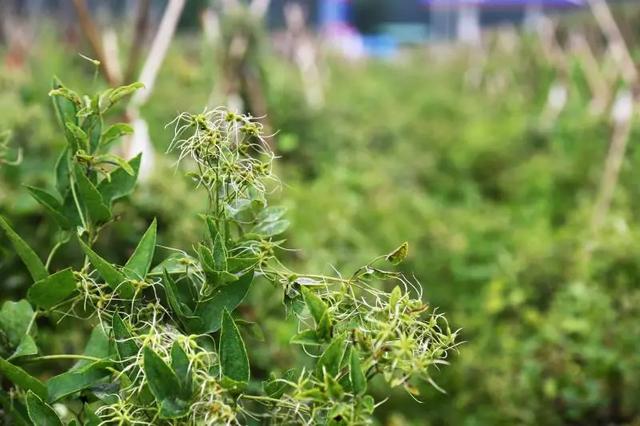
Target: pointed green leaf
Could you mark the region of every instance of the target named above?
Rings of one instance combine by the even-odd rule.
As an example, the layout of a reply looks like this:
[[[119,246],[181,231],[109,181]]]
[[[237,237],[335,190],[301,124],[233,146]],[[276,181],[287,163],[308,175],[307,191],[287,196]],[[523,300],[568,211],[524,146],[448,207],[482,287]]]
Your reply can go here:
[[[65,123],[67,129],[69,133],[74,139],[74,145],[79,148],[89,153],[89,139],[85,131],[74,123],[70,122]]]
[[[125,172],[131,176],[134,176],[134,171],[130,164],[121,157],[113,154],[102,154],[104,155],[99,155],[95,157],[95,162],[101,164],[107,164],[116,165],[123,169]]]
[[[179,399],[166,399],[161,402],[160,407],[160,418],[167,419],[175,419],[183,417],[187,415],[189,411],[190,404],[186,401]]]
[[[74,175],[78,186],[79,194],[83,204],[92,220],[97,223],[102,223],[107,221],[111,217],[111,213],[101,194],[96,187],[87,177],[79,166],[76,166]]]
[[[193,333],[207,333],[217,331],[221,325],[221,316],[224,309],[231,312],[242,302],[248,291],[253,278],[253,269],[242,276],[235,282],[223,287],[217,291],[208,299],[199,303],[194,314],[195,319],[186,322]]]
[[[122,319],[118,313],[113,315],[112,324],[112,328],[116,344],[116,347],[120,360],[125,360],[134,357],[138,354],[139,348],[133,339],[129,328]]]
[[[356,395],[362,395],[366,393],[367,387],[367,381],[362,368],[360,360],[360,355],[358,351],[353,346],[351,350],[350,361],[350,379],[353,390]]]
[[[174,371],[150,348],[144,346],[143,353],[143,366],[146,378],[148,382],[150,390],[158,402],[167,399],[172,399],[178,396],[179,385],[179,381]]]
[[[222,314],[219,354],[222,375],[238,382],[247,383],[250,377],[249,361],[244,343],[237,327],[228,311],[225,308]]]
[[[69,155],[69,151],[68,148],[65,148],[57,160],[55,168],[56,174],[56,188],[61,197],[64,198],[66,195],[70,187]]]
[[[186,354],[178,342],[174,342],[172,346],[171,351],[172,367],[176,374],[179,379],[184,381],[184,379],[188,376],[189,372],[189,360]]]
[[[346,336],[343,334],[334,339],[329,345],[318,360],[316,366],[315,373],[317,377],[322,378],[323,376],[323,370],[327,372],[330,376],[335,377],[339,371],[346,347]]]
[[[283,380],[278,380],[274,374],[274,373],[269,374],[271,379],[263,382],[263,387],[265,394],[272,398],[278,399],[292,386],[288,382],[296,381],[297,374],[295,369],[289,369],[284,374]]]
[[[44,384],[21,368],[12,364],[3,358],[0,358],[0,375],[4,376],[8,380],[17,386],[24,390],[30,390],[42,398],[47,398],[47,390]]]
[[[131,175],[121,167],[110,173],[110,179],[105,179],[100,182],[98,186],[98,189],[106,203],[110,204],[114,201],[128,195],[133,191],[139,172],[141,158],[141,154],[139,154],[128,162],[134,173],[135,174]]]
[[[109,368],[112,363],[107,360],[101,360],[88,363],[79,368],[74,368],[66,372],[51,378],[47,381],[48,402],[53,403],[65,397],[80,391],[91,387],[95,385],[103,379],[111,374]]]
[[[16,349],[12,355],[7,360],[12,360],[27,356],[34,355],[38,354],[38,349],[36,344],[33,338],[29,335],[24,335]]]
[[[40,205],[44,207],[47,212],[56,223],[63,229],[70,229],[70,222],[64,214],[62,203],[54,196],[47,191],[42,189],[29,186],[27,188],[31,195]]]
[[[255,227],[252,232],[256,233],[265,237],[269,237],[277,235],[283,233],[289,226],[289,221],[284,219],[271,222],[266,222],[262,223]]]
[[[74,92],[63,86],[59,79],[54,78],[52,86],[52,89],[49,94],[51,97],[58,122],[65,134],[67,140],[71,147],[72,152],[76,152],[78,148],[75,143],[75,139],[66,126],[66,123],[72,123],[77,125],[77,109],[81,102],[80,97]]]
[[[127,85],[114,88],[106,90],[101,96],[105,101],[104,106],[102,112],[104,112],[110,108],[116,103],[123,98],[133,93],[137,90],[144,87],[144,84],[140,82],[134,82],[134,83]]]
[[[26,266],[34,281],[38,281],[47,277],[48,273],[42,261],[23,239],[11,228],[2,216],[0,216],[0,226],[6,233],[15,249],[16,252]]]
[[[318,346],[322,345],[323,340],[319,338],[315,330],[306,330],[297,334],[291,338],[290,343],[295,344],[307,345],[314,346]]]
[[[321,319],[318,323],[316,328],[316,332],[318,336],[321,340],[326,341],[330,340],[332,333],[332,318],[328,309],[323,315]]]
[[[154,219],[149,227],[142,237],[135,250],[127,262],[124,269],[130,279],[144,279],[148,273],[155,251],[156,243],[157,223],[155,219]]]
[[[323,317],[328,311],[328,307],[324,301],[311,290],[305,286],[301,286],[301,290],[306,304],[317,326],[319,324]]]
[[[258,222],[274,222],[282,218],[285,214],[287,210],[284,206],[271,206],[264,209],[258,214],[257,218]]]
[[[175,282],[169,273],[164,269],[163,278],[163,282],[166,295],[169,306],[176,315],[180,318],[186,317],[186,313],[183,311],[182,306],[178,298],[178,294]]]
[[[107,146],[122,136],[132,134],[134,130],[131,126],[125,123],[117,123],[110,126],[107,130],[103,132],[101,140],[101,146]]]
[[[3,343],[9,346],[3,349],[1,355],[11,355],[20,344],[29,329],[30,324],[34,319],[34,311],[27,300],[22,300],[17,302],[11,301],[5,301],[0,310],[0,331],[6,341]],[[32,333],[35,326],[32,324]]]
[[[63,426],[62,422],[54,410],[33,392],[29,391],[27,394],[26,401],[27,409],[29,417],[34,424],[41,426]]]
[[[129,299],[133,298],[135,292],[133,286],[127,280],[126,276],[111,264],[98,255],[81,240],[78,240],[83,250],[91,263],[96,269],[100,275],[113,290],[118,292],[121,297],[125,299]]]
[[[174,371],[150,348],[146,347],[143,350],[143,367],[148,384],[151,392],[160,406],[161,417],[166,418],[177,418],[186,415],[188,411],[188,405],[185,401],[181,399],[181,389],[180,382]]]
[[[212,216],[206,216],[206,220],[207,228],[209,233],[209,237],[212,244],[220,234],[218,230],[217,226],[215,222],[215,218]]]
[[[28,299],[34,304],[43,308],[48,309],[62,302],[76,291],[76,280],[71,267],[57,272],[42,280],[36,282],[28,289]]]
[[[171,349],[171,366],[180,382],[181,388],[181,394],[184,399],[189,399],[191,396],[192,381],[191,380],[190,363],[189,359],[179,343],[175,341]]]
[[[213,259],[215,271],[220,272],[227,271],[227,252],[224,240],[222,236],[219,233],[214,240],[213,249]]]
[[[82,129],[86,134],[88,138],[88,152],[92,153],[92,154],[96,152],[99,146],[102,133],[103,122],[102,118],[99,114],[94,112],[85,117],[84,121],[82,123]]]
[[[386,260],[395,265],[399,264],[407,257],[408,253],[408,242],[404,242],[397,248],[386,256]]]
[[[102,359],[111,359],[115,353],[115,349],[105,330],[101,324],[97,324],[93,329],[83,351],[83,355],[90,357]],[[79,360],[71,369],[77,369],[91,363],[89,360]]]

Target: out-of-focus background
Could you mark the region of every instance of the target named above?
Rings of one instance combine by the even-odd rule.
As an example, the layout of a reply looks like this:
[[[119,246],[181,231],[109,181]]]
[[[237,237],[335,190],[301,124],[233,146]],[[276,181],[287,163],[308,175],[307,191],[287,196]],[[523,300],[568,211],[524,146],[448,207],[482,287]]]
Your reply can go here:
[[[223,105],[260,117],[280,158],[276,169],[285,185],[272,196],[288,207],[292,226],[287,234],[286,261],[303,271],[349,271],[408,240],[412,251],[404,268],[422,282],[426,299],[444,313],[466,342],[434,380],[447,394],[425,385],[417,403],[399,389],[376,411],[380,425],[640,425],[640,160],[638,114],[640,47],[640,1],[569,0],[185,0],[1,0],[0,5],[0,130],[7,132],[0,143],[0,210],[42,255],[60,238],[22,185],[53,186],[52,166],[64,142],[47,94],[55,74],[69,87],[86,93],[139,80],[147,85],[119,114],[135,127],[135,137],[125,142],[125,153],[143,152],[142,181],[100,248],[111,261],[124,260],[151,217],[158,217],[161,244],[187,248],[201,235],[198,215],[205,201],[174,168],[175,157],[165,153],[173,132],[164,126],[181,112]],[[270,337],[251,354],[254,365],[285,367],[293,355],[281,353],[291,335],[278,306],[265,306],[259,296],[252,302]],[[0,300],[24,297],[29,277],[4,236],[0,236]],[[51,348],[72,348],[79,337],[58,331],[42,336]]]

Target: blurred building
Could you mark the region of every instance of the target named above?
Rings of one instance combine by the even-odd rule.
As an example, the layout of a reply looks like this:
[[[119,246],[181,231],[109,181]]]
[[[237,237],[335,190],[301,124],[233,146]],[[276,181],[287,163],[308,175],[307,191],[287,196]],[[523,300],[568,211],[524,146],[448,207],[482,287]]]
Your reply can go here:
[[[302,2],[309,11],[315,26],[325,33],[343,32],[347,29],[351,29],[364,36],[365,44],[369,42],[373,45],[415,43],[431,40],[448,40],[455,39],[472,42],[479,39],[482,28],[499,24],[530,25],[546,13],[571,10],[587,6],[584,0],[393,0],[316,0]]]

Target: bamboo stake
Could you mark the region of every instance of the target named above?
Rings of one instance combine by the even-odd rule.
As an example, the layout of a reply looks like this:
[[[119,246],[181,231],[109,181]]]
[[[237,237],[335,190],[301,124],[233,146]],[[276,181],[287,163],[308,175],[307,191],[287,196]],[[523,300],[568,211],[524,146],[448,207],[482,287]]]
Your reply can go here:
[[[80,22],[81,27],[87,38],[92,48],[97,60],[100,62],[100,69],[105,79],[110,86],[114,86],[118,83],[110,67],[105,53],[100,34],[96,25],[92,18],[85,0],[73,0],[73,3]]]
[[[625,90],[619,94],[613,113],[613,118],[615,123],[612,134],[610,147],[605,162],[604,172],[602,176],[597,200],[595,204],[591,225],[592,231],[597,231],[602,225],[610,207],[618,180],[620,171],[623,161],[627,143],[631,132],[632,118],[634,111],[634,101],[632,95],[629,91]]]
[[[142,45],[149,26],[149,22],[150,0],[139,0],[136,13],[135,28],[130,48],[127,66],[124,76],[124,82],[129,83],[131,82],[137,69],[142,50]]]
[[[581,65],[583,69],[592,94],[592,100],[590,106],[591,111],[596,115],[602,114],[606,109],[611,95],[608,82],[603,74],[591,48],[583,34],[573,34],[570,40],[571,48]]]
[[[146,121],[140,117],[140,109],[147,101],[152,93],[157,75],[163,62],[172,39],[186,0],[170,0],[167,6],[138,80],[146,86],[135,93],[128,104],[126,114],[128,122],[132,122],[135,130],[133,136],[126,145],[127,156],[131,157],[139,152],[144,153],[140,171],[141,179],[146,179],[150,174],[155,162],[154,150],[150,138]]]
[[[143,67],[138,80],[145,85],[145,88],[136,92],[133,96],[129,104],[129,109],[136,112],[148,99],[153,89],[158,72],[163,61],[176,28],[186,0],[170,0],[165,11],[150,50]]]
[[[638,82],[638,73],[633,59],[609,8],[604,0],[587,0],[590,6],[595,19],[607,40],[609,49],[613,58],[617,63],[620,69],[622,77],[630,88],[619,94],[613,113],[614,125],[610,147],[605,162],[604,170],[595,204],[591,222],[592,233],[598,231],[607,216],[619,178],[619,174],[625,153],[630,134],[635,102],[634,95]]]

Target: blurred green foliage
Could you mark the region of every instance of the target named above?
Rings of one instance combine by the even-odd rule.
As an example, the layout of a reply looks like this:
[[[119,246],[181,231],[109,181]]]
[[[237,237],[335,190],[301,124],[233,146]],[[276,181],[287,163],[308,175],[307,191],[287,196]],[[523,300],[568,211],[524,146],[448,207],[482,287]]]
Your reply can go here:
[[[275,56],[262,57],[271,122],[280,130],[275,142],[283,159],[279,171],[287,185],[278,194],[291,211],[292,227],[289,257],[305,270],[348,270],[395,246],[398,240],[407,238],[412,246],[406,266],[424,285],[426,298],[445,313],[454,327],[462,327],[465,343],[436,381],[448,394],[442,394],[430,386],[421,389],[422,405],[410,404],[408,395],[399,390],[379,411],[381,424],[453,424],[476,425],[517,424],[638,424],[640,420],[640,286],[640,223],[635,213],[640,208],[638,130],[636,123],[610,213],[601,233],[589,233],[589,222],[611,131],[606,117],[592,117],[587,108],[588,98],[579,66],[574,66],[568,105],[555,122],[548,124],[540,120],[554,73],[532,40],[520,41],[516,55],[496,45],[483,63],[475,62],[463,51],[444,59],[437,54],[413,53],[395,63],[346,63],[328,57],[325,68],[327,106],[316,110],[306,106],[297,71]],[[0,166],[0,213],[9,217],[19,232],[30,227],[33,247],[49,246],[56,237],[20,187],[24,184],[51,185],[52,176],[43,173],[61,144],[46,97],[51,72],[80,87],[100,86],[87,62],[44,43],[35,46],[26,72],[0,72],[0,128],[13,130],[12,146],[23,148],[24,160],[20,166]],[[126,259],[135,245],[130,236],[140,234],[149,217],[158,216],[159,243],[178,245],[193,238],[202,199],[187,190],[180,173],[173,173],[173,159],[159,155],[153,175],[120,213],[122,217],[102,249],[114,263]],[[178,112],[203,107],[216,78],[209,47],[196,38],[176,40],[159,77],[156,90],[143,112],[158,153],[164,152],[172,136],[164,127]],[[274,316],[262,327],[274,345],[251,364],[286,367],[293,355],[279,350],[295,330],[282,316]],[[24,295],[28,281],[26,272],[8,249],[8,242],[2,236],[0,264],[3,299]],[[281,300],[271,289],[256,289],[252,295],[256,309],[272,310]]]

